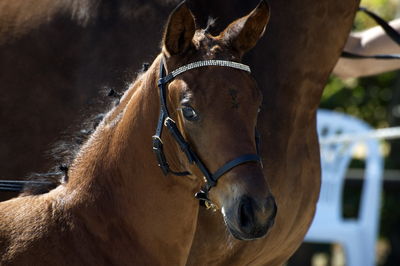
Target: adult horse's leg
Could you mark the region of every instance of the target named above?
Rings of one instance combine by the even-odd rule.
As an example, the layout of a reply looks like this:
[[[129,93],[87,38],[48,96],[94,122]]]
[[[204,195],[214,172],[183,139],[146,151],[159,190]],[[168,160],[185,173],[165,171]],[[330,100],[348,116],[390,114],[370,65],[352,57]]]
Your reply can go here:
[[[313,216],[319,192],[320,180],[319,150],[315,125],[316,121],[315,116],[323,89],[329,75],[339,56],[351,27],[359,0],[339,2],[335,0],[318,1],[308,0],[295,0],[287,1],[271,0],[271,21],[266,32],[266,37],[253,51],[247,59],[254,68],[254,73],[263,91],[264,101],[260,115],[259,126],[262,136],[262,151],[265,173],[273,193],[277,197],[278,213],[277,220],[271,232],[263,239],[250,242],[242,242],[232,239],[228,245],[225,229],[217,222],[223,218],[205,210],[200,210],[198,227],[188,264],[195,265],[201,263],[206,264],[211,262],[225,264],[279,265],[285,262],[301,243]],[[230,1],[231,6],[240,5],[239,1]]]

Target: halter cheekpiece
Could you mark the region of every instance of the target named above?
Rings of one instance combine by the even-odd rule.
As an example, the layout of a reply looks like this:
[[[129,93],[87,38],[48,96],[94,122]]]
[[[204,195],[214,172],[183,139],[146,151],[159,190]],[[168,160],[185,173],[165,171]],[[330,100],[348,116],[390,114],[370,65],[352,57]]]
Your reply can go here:
[[[153,151],[155,152],[159,166],[164,174],[165,176],[169,173],[179,176],[191,175],[189,171],[179,172],[171,170],[165,156],[163,149],[163,144],[161,138],[163,127],[165,126],[169,131],[181,149],[185,154],[191,164],[195,163],[204,176],[206,182],[200,192],[196,193],[195,197],[201,201],[210,203],[208,196],[209,190],[217,184],[217,180],[228,171],[237,166],[249,162],[256,162],[261,164],[261,157],[257,154],[245,154],[238,157],[228,162],[218,169],[215,173],[211,173],[204,164],[196,153],[192,149],[179,130],[175,122],[170,118],[166,101],[166,85],[177,76],[187,71],[197,68],[211,66],[228,67],[251,73],[250,67],[240,63],[222,60],[207,60],[194,62],[180,67],[166,75],[166,70],[164,66],[164,60],[161,58],[160,67],[160,78],[158,82],[158,86],[160,91],[160,113],[155,135],[152,137]],[[256,130],[256,136],[257,152],[258,154],[258,146],[259,138]]]

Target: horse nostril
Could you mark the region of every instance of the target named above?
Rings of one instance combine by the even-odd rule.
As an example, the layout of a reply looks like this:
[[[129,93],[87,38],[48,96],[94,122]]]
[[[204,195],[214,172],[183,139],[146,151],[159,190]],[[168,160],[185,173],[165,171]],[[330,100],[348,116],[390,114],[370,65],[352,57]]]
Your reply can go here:
[[[271,213],[269,217],[269,226],[272,226],[274,223],[277,212],[277,207],[276,202],[273,196],[269,196],[266,201],[266,205],[265,206],[267,210],[271,210]]]
[[[259,238],[265,236],[268,231],[273,224],[277,211],[275,200],[272,196],[257,201],[253,198],[246,195],[244,195],[239,199],[236,211],[236,216],[233,223],[229,222],[228,226],[232,225],[232,227],[229,227],[230,231],[236,238],[241,239],[247,239],[247,240]],[[227,215],[228,218],[233,216]],[[230,213],[234,215],[234,212]]]
[[[254,224],[254,209],[252,200],[248,197],[243,197],[240,203],[240,205],[238,209],[238,214],[240,225],[240,227],[246,231],[250,231]]]

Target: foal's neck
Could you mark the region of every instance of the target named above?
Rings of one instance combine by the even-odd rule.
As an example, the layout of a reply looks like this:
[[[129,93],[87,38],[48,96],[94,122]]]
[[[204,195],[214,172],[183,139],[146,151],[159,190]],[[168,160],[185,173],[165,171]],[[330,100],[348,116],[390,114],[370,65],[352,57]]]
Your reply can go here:
[[[154,87],[156,78],[156,72],[150,69],[146,73],[142,74],[129,88],[120,100],[120,104],[108,112],[93,134],[83,146],[77,155],[73,163],[69,172],[69,181],[67,185],[72,188],[85,186],[87,184],[93,186],[113,185],[109,188],[112,189],[120,186],[110,184],[125,176],[128,172],[118,172],[129,160],[129,176],[127,181],[136,179],[131,176],[135,176],[137,171],[140,171],[141,165],[151,152],[151,149],[145,149],[151,139],[154,121],[157,119],[157,105],[153,104],[157,98],[157,91]]]
[[[158,167],[152,149],[152,136],[156,127],[159,111],[159,98],[157,84],[160,55],[147,72],[140,77],[124,95],[119,106],[110,111],[75,159],[69,174],[70,180],[66,187],[70,192],[76,194],[75,199],[87,208],[78,208],[86,223],[92,224],[91,228],[105,228],[101,234],[107,235],[109,228],[118,228],[124,225],[125,235],[147,251],[157,249],[169,252],[162,259],[168,261],[177,258],[185,258],[189,251],[197,220],[198,202],[192,197],[198,188],[198,183],[186,177],[164,176]],[[165,239],[179,239],[179,241],[160,241],[161,236]],[[173,145],[166,140],[165,145]],[[175,256],[180,252],[185,256]],[[180,265],[183,261],[175,262]]]

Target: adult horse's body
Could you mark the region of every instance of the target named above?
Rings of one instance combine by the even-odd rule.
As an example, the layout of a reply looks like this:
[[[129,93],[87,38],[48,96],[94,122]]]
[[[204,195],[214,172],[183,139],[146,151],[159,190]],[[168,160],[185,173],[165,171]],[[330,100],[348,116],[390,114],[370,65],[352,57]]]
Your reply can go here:
[[[269,18],[269,8],[263,0],[252,13],[232,23],[218,36],[212,36],[205,30],[196,30],[193,16],[185,4],[181,4],[171,15],[165,30],[162,52],[151,65],[149,70],[140,77],[123,96],[120,103],[107,114],[74,159],[69,169],[67,181],[46,194],[28,195],[0,203],[0,263],[7,265],[145,265],[182,265],[186,263],[195,231],[199,204],[193,198],[195,191],[199,189],[206,171],[212,172],[203,189],[203,199],[222,210],[224,221],[229,230],[237,239],[248,240],[263,237],[273,224],[276,213],[276,206],[261,168],[262,164],[256,150],[255,131],[259,106],[262,100],[262,95],[250,73],[249,67],[239,63],[243,55],[255,45],[263,33]],[[176,177],[169,175],[166,179],[156,166],[151,149],[151,136],[156,127],[156,134],[153,140],[164,144],[166,157],[170,163],[165,171],[189,169],[191,173]],[[161,136],[163,125],[170,130],[174,138]],[[201,171],[190,163],[192,158]],[[165,166],[167,162],[161,161],[160,166]],[[152,149],[161,150],[156,144]],[[210,134],[215,128],[219,132]],[[225,118],[233,115],[232,119]]]
[[[277,0],[270,0],[272,15],[267,35],[245,60],[253,66],[253,70],[264,96],[264,100],[259,121],[259,129],[262,139],[262,152],[265,172],[279,207],[276,224],[266,238],[250,242],[227,241],[226,229],[221,226],[221,215],[200,209],[197,231],[189,259],[189,264],[256,264],[278,265],[285,261],[300,244],[312,217],[319,188],[319,180],[318,149],[315,128],[315,114],[323,87],[339,55],[351,26],[358,0],[346,1],[327,0],[318,2],[311,0],[293,0],[284,2]],[[53,58],[55,65],[60,65],[60,70],[53,67],[46,72],[60,85],[64,84],[66,88],[77,88],[79,98],[69,98],[79,107],[88,96],[86,88],[96,89],[101,83],[94,82],[93,76],[103,76],[108,68],[120,70],[133,65],[135,69],[143,59],[145,52],[156,48],[148,41],[152,32],[149,27],[158,27],[165,14],[163,1],[143,4],[143,13],[124,13],[117,8],[124,6],[124,1],[115,1],[113,16],[104,15],[106,8],[99,10],[98,14],[103,14],[103,20],[88,16],[86,27],[76,26],[75,22],[68,26],[63,24],[70,15],[63,19],[51,20],[35,25],[17,41],[8,43],[7,49],[15,49],[13,54],[18,54],[18,59],[0,60],[6,64],[2,69],[9,69],[10,73],[2,71],[2,100],[7,99],[12,102],[12,95],[18,91],[31,87],[41,87],[39,79],[17,79],[14,73],[26,73],[7,67],[17,62],[31,62],[34,67],[27,67],[28,70],[46,68],[47,64],[37,59],[30,61],[40,51],[37,39],[55,40],[62,39],[54,47],[60,47],[66,61],[76,63],[68,68],[62,69],[63,64],[58,55]],[[209,15],[218,18],[216,30],[223,29],[226,23],[253,7],[257,1],[205,1],[189,0],[188,2],[200,24],[206,22]],[[133,36],[120,24],[107,23],[112,17],[125,21],[123,25],[138,25],[146,34],[140,38],[141,42],[134,40],[128,41],[126,46],[115,40],[112,33],[116,32],[123,36]],[[30,160],[31,155],[15,164],[9,163],[26,151],[26,146],[11,153],[1,155],[1,169],[9,169],[9,174],[24,174],[14,169]],[[96,58],[97,51],[100,58],[106,58],[106,54],[111,53],[114,57],[101,64],[91,64],[89,59],[79,59],[85,52],[91,58]],[[84,41],[82,47],[98,47],[92,52],[76,49],[73,31],[79,27],[79,40]],[[10,107],[2,120],[15,121],[19,116],[13,116],[16,110]],[[118,80],[113,82],[111,76],[106,74],[102,83],[118,87]],[[10,121],[6,127],[11,129],[12,134],[5,134],[1,139],[10,139],[17,129]],[[69,35],[53,29],[63,25],[71,31]],[[92,29],[93,37],[86,39],[83,31]],[[103,35],[97,31],[104,25],[108,25]],[[13,148],[21,143],[27,144],[16,137]],[[52,128],[52,137],[63,125],[59,124],[57,128]],[[111,51],[114,44],[121,45],[119,51]],[[46,121],[57,121],[57,118],[45,118]],[[42,90],[49,91],[54,82]],[[19,127],[17,132],[22,132],[26,125]],[[46,99],[38,97],[34,101],[41,101]],[[42,143],[51,141],[47,136]],[[11,88],[10,92],[6,92],[4,88]],[[151,10],[154,15],[144,12]],[[70,78],[66,73],[74,73]],[[60,106],[65,106],[60,99]],[[136,1],[131,7],[140,3]],[[24,171],[36,169],[31,167]],[[146,44],[137,48],[142,43]]]

